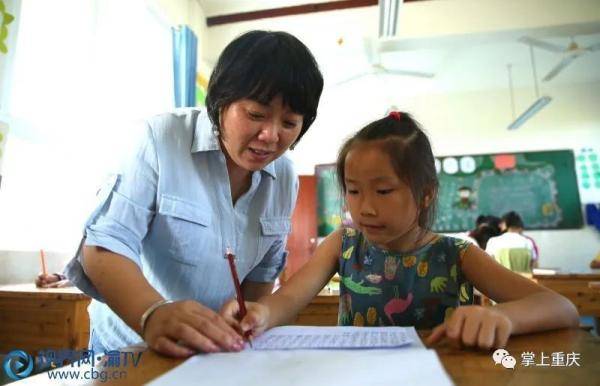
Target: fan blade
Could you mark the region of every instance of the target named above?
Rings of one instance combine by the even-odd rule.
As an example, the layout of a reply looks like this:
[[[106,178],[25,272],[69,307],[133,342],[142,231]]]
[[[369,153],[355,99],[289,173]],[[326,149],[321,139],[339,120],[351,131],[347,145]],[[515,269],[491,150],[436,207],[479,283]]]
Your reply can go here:
[[[597,44],[594,44],[586,48],[586,50],[591,51],[595,51],[600,50],[600,43],[595,43]]]
[[[564,47],[550,43],[545,42],[540,40],[525,36],[524,36],[519,39],[519,41],[539,48],[558,53],[562,53],[567,51],[568,49]]]
[[[348,83],[356,80],[371,74],[371,72],[364,72],[347,78],[340,81],[334,83],[335,87],[336,86]]]
[[[388,74],[406,76],[418,77],[423,78],[431,78],[435,77],[435,73],[429,73],[416,71],[406,70],[391,70],[385,69],[384,72]]]
[[[578,55],[568,55],[551,70],[543,79],[543,81],[548,81],[552,79],[573,61]]]

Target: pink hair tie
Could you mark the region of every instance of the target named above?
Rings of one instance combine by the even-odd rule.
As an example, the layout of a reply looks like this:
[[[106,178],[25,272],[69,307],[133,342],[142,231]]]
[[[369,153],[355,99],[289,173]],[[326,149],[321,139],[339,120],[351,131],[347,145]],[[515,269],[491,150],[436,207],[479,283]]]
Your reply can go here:
[[[388,117],[390,117],[398,121],[400,121],[401,113],[397,111],[393,111],[388,114]]]

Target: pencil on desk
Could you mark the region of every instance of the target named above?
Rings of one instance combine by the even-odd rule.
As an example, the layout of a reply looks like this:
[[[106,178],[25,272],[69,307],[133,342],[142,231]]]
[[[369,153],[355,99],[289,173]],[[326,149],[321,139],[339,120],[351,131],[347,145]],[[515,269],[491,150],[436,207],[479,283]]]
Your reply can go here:
[[[242,320],[245,316],[247,312],[243,296],[239,279],[235,265],[234,259],[235,257],[230,248],[228,246],[226,249],[226,257],[228,260],[230,269],[236,292],[236,296],[239,307],[239,319]],[[248,341],[252,348],[252,342],[251,331],[244,332],[244,336]]]
[[[46,264],[44,250],[42,249],[40,249],[40,255],[42,270],[43,275],[46,276],[47,274]]]

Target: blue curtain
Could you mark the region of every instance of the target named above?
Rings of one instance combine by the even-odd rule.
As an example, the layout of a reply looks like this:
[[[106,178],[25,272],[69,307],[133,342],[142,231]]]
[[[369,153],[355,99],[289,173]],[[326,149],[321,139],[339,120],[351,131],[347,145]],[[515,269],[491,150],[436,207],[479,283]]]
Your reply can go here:
[[[173,45],[174,86],[175,107],[188,107],[195,106],[196,102],[196,77],[197,55],[197,38],[192,30],[187,26],[181,26],[172,29]]]

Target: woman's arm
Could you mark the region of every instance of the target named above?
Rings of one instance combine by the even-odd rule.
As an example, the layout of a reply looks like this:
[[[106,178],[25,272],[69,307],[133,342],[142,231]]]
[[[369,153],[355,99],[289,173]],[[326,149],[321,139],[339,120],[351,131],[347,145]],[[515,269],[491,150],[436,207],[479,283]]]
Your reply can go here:
[[[243,339],[218,314],[197,302],[189,300],[166,304],[156,309],[147,319],[144,331],[141,330],[140,320],[145,311],[152,305],[163,298],[148,282],[138,266],[128,258],[99,247],[85,246],[83,264],[85,272],[111,309],[145,340],[151,348],[166,355],[177,356],[188,356],[194,354],[193,350],[212,352],[224,350],[240,350],[243,346]]]

